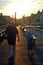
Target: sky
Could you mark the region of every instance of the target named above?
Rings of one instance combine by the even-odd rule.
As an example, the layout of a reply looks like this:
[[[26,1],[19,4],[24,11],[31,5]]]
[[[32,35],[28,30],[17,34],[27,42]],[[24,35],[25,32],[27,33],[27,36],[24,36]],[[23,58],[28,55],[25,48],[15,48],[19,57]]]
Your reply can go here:
[[[33,13],[34,14],[38,12],[38,10],[42,11],[43,7],[43,0],[0,0],[0,13],[3,13],[3,15],[9,15],[13,17],[15,16],[15,12],[16,12],[17,18],[21,18],[23,15],[28,16],[29,16]]]

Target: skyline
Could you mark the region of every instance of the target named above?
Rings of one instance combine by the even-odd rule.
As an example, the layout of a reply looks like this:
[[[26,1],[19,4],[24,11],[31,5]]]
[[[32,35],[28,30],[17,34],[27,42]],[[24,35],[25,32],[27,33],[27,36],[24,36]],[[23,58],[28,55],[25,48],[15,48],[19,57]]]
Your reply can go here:
[[[17,18],[21,18],[23,15],[28,16],[29,16],[33,13],[34,14],[38,12],[38,10],[42,11],[43,9],[43,0],[0,0],[0,13],[3,13],[3,15],[9,15],[13,17],[15,16],[15,11],[17,14],[16,13],[17,17]]]

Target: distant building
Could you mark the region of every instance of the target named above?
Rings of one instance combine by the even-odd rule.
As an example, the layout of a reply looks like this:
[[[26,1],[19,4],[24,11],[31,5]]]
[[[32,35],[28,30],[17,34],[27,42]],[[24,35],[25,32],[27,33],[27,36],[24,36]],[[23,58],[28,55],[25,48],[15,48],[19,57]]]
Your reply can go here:
[[[1,24],[5,24],[9,22],[10,20],[10,16],[6,16],[1,13],[0,14],[0,22]]]
[[[29,17],[27,16],[28,17],[23,16],[20,21],[22,25],[28,25],[29,23]]]
[[[40,25],[43,26],[43,9],[40,16]]]
[[[42,25],[43,27],[43,9],[41,13],[39,10],[37,14],[33,14],[30,16],[31,20],[31,24],[33,25],[37,25],[41,26]]]

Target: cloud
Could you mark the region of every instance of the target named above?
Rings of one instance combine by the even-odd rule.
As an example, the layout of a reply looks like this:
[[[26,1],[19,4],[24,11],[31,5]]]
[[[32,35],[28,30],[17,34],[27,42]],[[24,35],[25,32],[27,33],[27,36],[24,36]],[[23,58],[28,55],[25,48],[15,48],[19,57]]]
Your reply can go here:
[[[4,8],[9,2],[8,0],[0,0],[0,10]]]
[[[43,7],[43,0],[32,0],[32,1],[41,7]]]
[[[43,0],[31,0],[34,2],[39,1],[43,1]]]

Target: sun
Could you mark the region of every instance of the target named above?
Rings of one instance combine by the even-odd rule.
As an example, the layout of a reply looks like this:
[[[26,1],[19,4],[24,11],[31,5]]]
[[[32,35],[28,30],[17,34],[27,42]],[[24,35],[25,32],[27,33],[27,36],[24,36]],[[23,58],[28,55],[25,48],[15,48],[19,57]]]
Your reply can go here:
[[[18,2],[14,1],[16,2],[12,2],[5,7],[6,13],[11,16],[14,16],[16,11],[17,18],[20,18],[27,13],[27,11],[31,9],[31,4],[33,3],[25,1],[21,2],[22,1]]]

